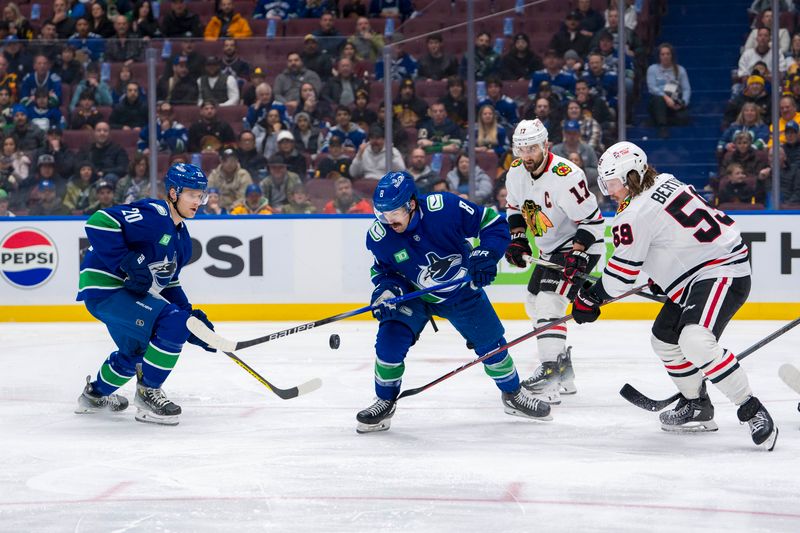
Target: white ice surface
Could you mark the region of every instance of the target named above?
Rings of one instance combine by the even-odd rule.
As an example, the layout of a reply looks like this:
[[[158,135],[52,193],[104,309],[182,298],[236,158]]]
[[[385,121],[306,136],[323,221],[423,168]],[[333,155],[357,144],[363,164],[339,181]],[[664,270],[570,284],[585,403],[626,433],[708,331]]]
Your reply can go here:
[[[86,375],[93,374],[113,346],[101,324],[0,324],[0,532],[310,531],[688,531],[800,531],[800,398],[781,383],[776,371],[783,362],[798,362],[799,327],[742,362],[755,393],[766,404],[781,430],[775,452],[764,452],[752,445],[747,428],[737,422],[735,408],[712,386],[719,432],[697,435],[675,435],[662,432],[656,416],[626,403],[616,392],[627,381],[652,397],[665,398],[675,391],[649,344],[649,322],[603,322],[570,329],[579,392],[555,409],[552,423],[537,423],[504,414],[495,385],[477,366],[399,403],[390,432],[357,436],[354,414],[371,403],[375,322],[336,323],[242,351],[238,354],[277,386],[288,387],[314,377],[323,378],[323,388],[298,400],[280,400],[226,357],[188,347],[164,389],[184,410],[177,428],[135,423],[132,409],[113,416],[78,416],[72,412]],[[448,323],[439,321],[442,332],[427,329],[407,360],[405,385],[418,387],[474,358]],[[722,342],[736,353],[781,326],[779,322],[732,322]],[[289,326],[277,323],[219,323],[218,332],[235,340],[249,339]],[[537,343],[528,340],[511,351],[524,378],[533,370]],[[528,331],[528,322],[507,322],[508,339]],[[341,335],[341,348],[334,352],[327,346],[330,333]],[[132,399],[132,382],[122,390]]]

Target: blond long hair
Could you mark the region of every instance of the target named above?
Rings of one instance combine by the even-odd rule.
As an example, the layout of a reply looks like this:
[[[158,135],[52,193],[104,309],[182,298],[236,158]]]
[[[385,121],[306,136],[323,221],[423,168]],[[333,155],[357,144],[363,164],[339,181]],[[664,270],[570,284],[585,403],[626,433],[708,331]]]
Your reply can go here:
[[[640,180],[639,174],[634,170],[629,171],[627,178],[627,187],[632,198],[637,196],[654,185],[655,179],[658,175],[657,170],[649,164],[644,175]]]
[[[479,110],[477,124],[477,133],[476,146],[495,146],[499,144],[498,137],[498,126],[497,113],[494,107],[488,104],[484,104]],[[493,114],[493,120],[490,126],[487,129],[481,119],[482,111],[487,108],[491,109]]]

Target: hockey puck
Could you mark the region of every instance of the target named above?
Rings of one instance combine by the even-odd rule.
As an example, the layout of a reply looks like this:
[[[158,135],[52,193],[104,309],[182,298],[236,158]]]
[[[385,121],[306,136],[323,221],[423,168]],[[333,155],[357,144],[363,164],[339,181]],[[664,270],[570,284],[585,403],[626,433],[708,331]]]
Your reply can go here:
[[[329,345],[331,349],[335,350],[339,348],[340,344],[340,338],[338,334],[332,334],[329,339]]]

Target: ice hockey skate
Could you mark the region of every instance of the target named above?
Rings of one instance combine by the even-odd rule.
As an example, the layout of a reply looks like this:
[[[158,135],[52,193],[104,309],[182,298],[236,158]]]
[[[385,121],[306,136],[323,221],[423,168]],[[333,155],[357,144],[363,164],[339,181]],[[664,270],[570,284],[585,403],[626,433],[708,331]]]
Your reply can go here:
[[[180,407],[168,399],[161,388],[155,388],[147,387],[139,380],[137,383],[137,389],[134,404],[137,408],[136,420],[141,422],[158,424],[163,425],[176,425],[179,423]]]
[[[552,405],[557,405],[561,403],[560,397],[561,375],[558,362],[548,362],[541,363],[532,376],[521,383],[522,387],[539,399]]]
[[[673,432],[706,432],[715,431],[719,428],[713,420],[714,414],[714,408],[707,393],[705,383],[702,384],[699,397],[695,399],[687,399],[682,395],[674,408],[661,413],[659,417],[664,431]]]
[[[549,421],[553,419],[550,413],[551,408],[549,404],[541,400],[536,398],[527,390],[521,386],[518,390],[512,393],[506,392],[502,392],[502,399],[505,413],[516,416],[542,421]]]
[[[559,355],[557,360],[560,376],[560,388],[559,390],[561,394],[569,395],[576,394],[577,390],[574,381],[575,375],[571,360],[571,346],[567,347],[565,352]]]
[[[103,396],[95,393],[91,385],[91,376],[86,376],[87,383],[82,393],[78,399],[78,404],[75,410],[75,414],[93,414],[106,411],[111,412],[117,412],[124,411],[129,405],[127,398],[118,394],[112,394],[108,396]]]
[[[774,449],[778,435],[778,430],[767,410],[756,397],[751,396],[744,404],[740,405],[738,410],[737,415],[741,423],[748,423],[753,441],[758,446],[762,447],[768,451],[772,451]]]
[[[371,406],[361,411],[357,415],[358,424],[356,430],[359,434],[374,432],[385,431],[389,429],[391,424],[391,419],[395,412],[396,406],[396,402],[387,400],[377,399]]]

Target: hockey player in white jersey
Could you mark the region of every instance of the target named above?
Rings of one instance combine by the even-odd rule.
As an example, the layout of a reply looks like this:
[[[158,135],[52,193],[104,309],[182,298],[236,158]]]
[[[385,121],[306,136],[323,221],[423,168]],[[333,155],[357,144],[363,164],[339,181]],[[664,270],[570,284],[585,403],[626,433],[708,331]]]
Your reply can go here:
[[[552,154],[548,149],[548,132],[540,120],[536,119],[519,122],[513,136],[513,152],[516,158],[507,173],[508,217],[512,240],[505,255],[510,264],[523,268],[528,266],[525,256],[533,255],[526,233],[526,228],[530,230],[539,249],[541,258],[564,266],[563,272],[540,268],[534,269],[528,285],[526,309],[535,327],[563,316],[570,302],[576,295],[581,283],[573,283],[575,276],[589,272],[598,261],[604,248],[603,240],[604,224],[595,196],[590,192],[584,172],[570,161]],[[551,329],[537,338],[540,364],[531,377],[523,382],[523,386],[548,403],[560,404],[560,394],[576,393],[570,350],[566,345],[567,328],[563,325]]]
[[[658,174],[652,166],[648,166],[645,151],[632,143],[620,142],[607,149],[599,161],[598,185],[603,193],[613,198],[619,204],[612,231],[615,250],[598,282],[581,289],[573,304],[573,318],[579,323],[595,321],[599,315],[601,303],[630,289],[642,271],[668,296],[652,327],[651,345],[682,395],[674,409],[660,413],[663,430],[680,432],[715,431],[714,408],[706,391],[705,378],[714,384],[737,407],[739,421],[748,423],[753,441],[769,450],[774,448],[778,431],[766,409],[752,393],[745,372],[740,366],[734,354],[718,345],[718,340],[729,321],[747,299],[750,289],[749,251],[732,219],[709,205],[693,189],[670,174]]]

